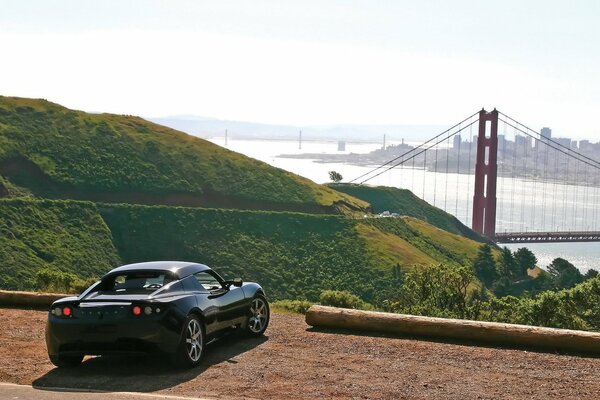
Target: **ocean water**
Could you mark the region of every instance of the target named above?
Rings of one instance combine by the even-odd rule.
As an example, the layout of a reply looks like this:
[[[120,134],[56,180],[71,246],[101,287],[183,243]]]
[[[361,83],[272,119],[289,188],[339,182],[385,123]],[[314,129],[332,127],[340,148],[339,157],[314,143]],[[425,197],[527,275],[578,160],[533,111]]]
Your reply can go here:
[[[600,231],[600,187],[569,185],[520,179],[499,178],[497,186],[497,231],[584,231],[591,230]],[[341,163],[322,163],[307,159],[279,158],[280,154],[324,153],[331,154],[366,153],[381,147],[381,143],[346,143],[346,152],[337,152],[337,142],[303,141],[300,149],[298,141],[286,140],[243,140],[229,138],[226,146],[224,137],[216,137],[209,140],[219,145],[305,177],[319,183],[329,182],[328,171],[335,170],[343,175],[345,183],[375,168]],[[426,171],[408,165],[390,170],[371,180],[367,184],[391,186],[408,189],[430,203],[454,215],[470,227],[474,179],[473,175],[450,173],[446,174]],[[539,266],[544,267],[557,257],[565,258],[583,271],[593,268],[600,270],[600,242],[583,243],[564,243],[530,244],[526,246],[537,255]],[[511,244],[506,246],[514,250],[524,246]]]

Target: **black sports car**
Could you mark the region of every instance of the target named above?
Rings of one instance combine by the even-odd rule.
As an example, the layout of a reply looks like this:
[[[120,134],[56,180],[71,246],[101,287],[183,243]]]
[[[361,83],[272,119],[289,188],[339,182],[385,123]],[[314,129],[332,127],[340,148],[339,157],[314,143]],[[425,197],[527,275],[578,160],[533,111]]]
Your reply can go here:
[[[60,367],[75,366],[80,364],[84,355],[102,355],[116,353],[167,353],[178,366],[195,366],[200,362],[207,342],[229,328],[241,329],[251,336],[263,335],[269,322],[269,306],[261,285],[243,281],[239,278],[227,281],[205,265],[187,262],[160,261],[125,265],[112,270],[77,297],[67,297],[54,302],[51,307],[46,328],[46,341],[49,357],[52,363]]]

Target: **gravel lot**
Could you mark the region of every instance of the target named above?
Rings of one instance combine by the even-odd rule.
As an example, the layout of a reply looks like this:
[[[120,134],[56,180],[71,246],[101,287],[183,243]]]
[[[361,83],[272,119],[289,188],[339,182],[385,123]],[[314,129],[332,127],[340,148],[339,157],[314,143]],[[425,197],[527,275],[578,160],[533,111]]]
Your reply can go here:
[[[600,399],[600,359],[575,356],[397,338],[366,336],[341,332],[318,331],[308,328],[302,316],[274,314],[265,339],[226,338],[209,345],[203,365],[191,370],[174,370],[160,358],[142,358],[100,357],[87,359],[79,368],[58,371],[47,359],[44,338],[45,312],[0,308],[0,381],[38,386],[117,391],[159,392],[163,394],[205,397],[223,399],[244,397],[266,399],[370,398],[383,399]]]

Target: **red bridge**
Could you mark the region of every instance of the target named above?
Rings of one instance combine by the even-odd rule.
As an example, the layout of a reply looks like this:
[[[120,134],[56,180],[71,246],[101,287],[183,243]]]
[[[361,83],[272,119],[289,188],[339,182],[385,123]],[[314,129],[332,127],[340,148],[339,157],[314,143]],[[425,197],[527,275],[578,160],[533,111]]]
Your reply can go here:
[[[495,109],[490,112],[481,110],[417,147],[405,145],[391,146],[383,151],[400,153],[392,159],[351,181],[365,183],[385,173],[400,170],[400,186],[409,189],[428,202],[453,214],[465,224],[470,224],[473,230],[499,243],[585,242],[600,241],[600,162],[595,159],[600,153],[600,145],[581,141],[579,146],[569,139],[552,139],[550,128],[544,128],[539,133]],[[468,131],[470,140],[462,139]],[[473,127],[478,128],[475,136]]]

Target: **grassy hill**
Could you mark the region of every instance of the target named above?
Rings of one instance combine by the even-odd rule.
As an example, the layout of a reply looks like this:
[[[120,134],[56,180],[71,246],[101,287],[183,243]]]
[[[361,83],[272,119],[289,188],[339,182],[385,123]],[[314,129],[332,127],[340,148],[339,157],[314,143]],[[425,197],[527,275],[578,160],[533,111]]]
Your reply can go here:
[[[416,267],[434,267],[441,263],[452,264],[463,263],[475,256],[478,243],[446,232],[448,243],[437,243],[438,228],[410,219],[358,219],[332,215],[316,215],[288,212],[250,211],[183,207],[101,204],[77,201],[47,200],[0,200],[0,226],[4,227],[0,241],[0,289],[30,289],[36,271],[47,266],[86,277],[99,276],[116,264],[160,259],[191,260],[206,263],[228,277],[238,276],[263,283],[271,299],[290,298],[316,300],[324,289],[348,290],[368,301],[377,301],[397,290],[398,278],[393,269],[397,264],[404,270]]]
[[[30,192],[38,197],[84,199],[97,201],[252,209],[282,210],[324,213],[363,211],[368,207],[366,203],[288,172],[220,147],[204,140],[152,123],[137,117],[106,114],[92,114],[71,110],[47,101],[0,96],[0,173],[5,179],[0,184],[0,194],[8,195],[12,192]]]
[[[451,233],[457,234],[477,241],[489,243],[487,239],[469,228],[463,224],[455,217],[415,196],[410,190],[391,187],[379,186],[375,187],[371,186],[353,184],[339,183],[337,184],[329,184],[328,186],[340,192],[342,192],[370,203],[373,212],[378,213],[386,211],[394,212],[401,215],[413,217],[427,222],[432,225]]]
[[[83,278],[98,277],[121,263],[120,259],[112,242],[111,233],[100,216],[95,204],[87,202],[19,200],[0,200],[0,289],[29,289],[33,287],[36,273],[47,266],[55,271],[72,272]]]

